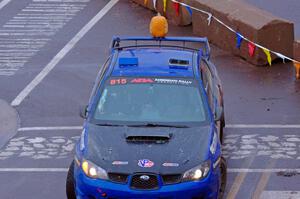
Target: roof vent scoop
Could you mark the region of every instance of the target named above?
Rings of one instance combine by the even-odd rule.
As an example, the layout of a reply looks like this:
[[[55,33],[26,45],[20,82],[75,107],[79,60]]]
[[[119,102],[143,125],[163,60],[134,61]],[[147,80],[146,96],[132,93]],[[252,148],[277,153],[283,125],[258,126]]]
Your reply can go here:
[[[134,66],[138,66],[138,58],[134,57],[129,57],[131,58],[122,57],[124,58],[119,58],[119,67],[123,67]]]
[[[187,60],[173,59],[173,58],[169,60],[169,67],[173,69],[183,69],[187,70],[189,65],[189,61]]]
[[[140,143],[150,143],[163,144],[169,141],[172,136],[173,135],[170,134],[166,135],[126,135],[126,140],[127,142]]]

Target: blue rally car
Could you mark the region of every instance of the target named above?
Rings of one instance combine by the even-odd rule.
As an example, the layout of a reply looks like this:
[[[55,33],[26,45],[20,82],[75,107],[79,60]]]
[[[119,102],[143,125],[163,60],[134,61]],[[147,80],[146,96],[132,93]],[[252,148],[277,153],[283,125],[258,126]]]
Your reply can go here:
[[[226,183],[226,163],[222,156],[221,147],[223,136],[224,119],[222,89],[215,67],[210,61],[210,48],[206,38],[171,37],[160,38],[144,37],[114,37],[111,54],[99,73],[87,107],[82,108],[81,115],[85,120],[81,137],[76,147],[76,155],[69,169],[66,186],[68,199],[121,199],[125,198],[136,199],[222,199]],[[198,47],[188,47],[188,43]]]

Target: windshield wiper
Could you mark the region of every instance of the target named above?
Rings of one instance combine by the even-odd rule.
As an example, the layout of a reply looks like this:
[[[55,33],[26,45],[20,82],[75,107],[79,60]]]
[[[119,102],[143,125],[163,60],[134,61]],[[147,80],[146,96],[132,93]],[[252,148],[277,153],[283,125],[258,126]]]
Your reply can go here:
[[[164,124],[150,123],[146,123],[146,124],[130,125],[127,126],[132,127],[151,127],[149,128],[154,127],[162,127],[177,128],[189,128],[189,126],[183,125],[178,125]]]
[[[98,123],[95,125],[100,126],[114,126],[112,127],[117,126],[115,127],[125,126],[123,125],[116,124],[106,123]]]

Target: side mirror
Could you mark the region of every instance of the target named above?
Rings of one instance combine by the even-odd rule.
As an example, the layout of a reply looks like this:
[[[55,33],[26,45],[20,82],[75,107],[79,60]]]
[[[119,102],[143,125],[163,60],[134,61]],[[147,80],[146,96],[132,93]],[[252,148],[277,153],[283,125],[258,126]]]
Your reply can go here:
[[[87,110],[88,106],[81,106],[80,109],[80,113],[79,114],[81,118],[86,119],[87,119]]]
[[[216,121],[220,121],[222,117],[223,113],[223,108],[220,106],[218,106],[215,111],[214,116],[214,120]]]

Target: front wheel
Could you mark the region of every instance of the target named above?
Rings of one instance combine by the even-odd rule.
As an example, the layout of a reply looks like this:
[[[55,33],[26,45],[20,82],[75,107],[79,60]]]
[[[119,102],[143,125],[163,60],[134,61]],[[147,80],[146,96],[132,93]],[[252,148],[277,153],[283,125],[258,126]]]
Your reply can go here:
[[[219,134],[220,143],[223,144],[224,144],[224,133],[225,121],[223,120],[217,122],[217,127]]]
[[[66,182],[66,194],[68,199],[76,199],[75,188],[74,170],[74,161],[73,161],[70,166],[68,172]]]
[[[221,156],[220,169],[220,179],[219,190],[218,199],[222,199],[224,195],[226,186],[227,178],[227,165],[226,160],[222,157]]]

